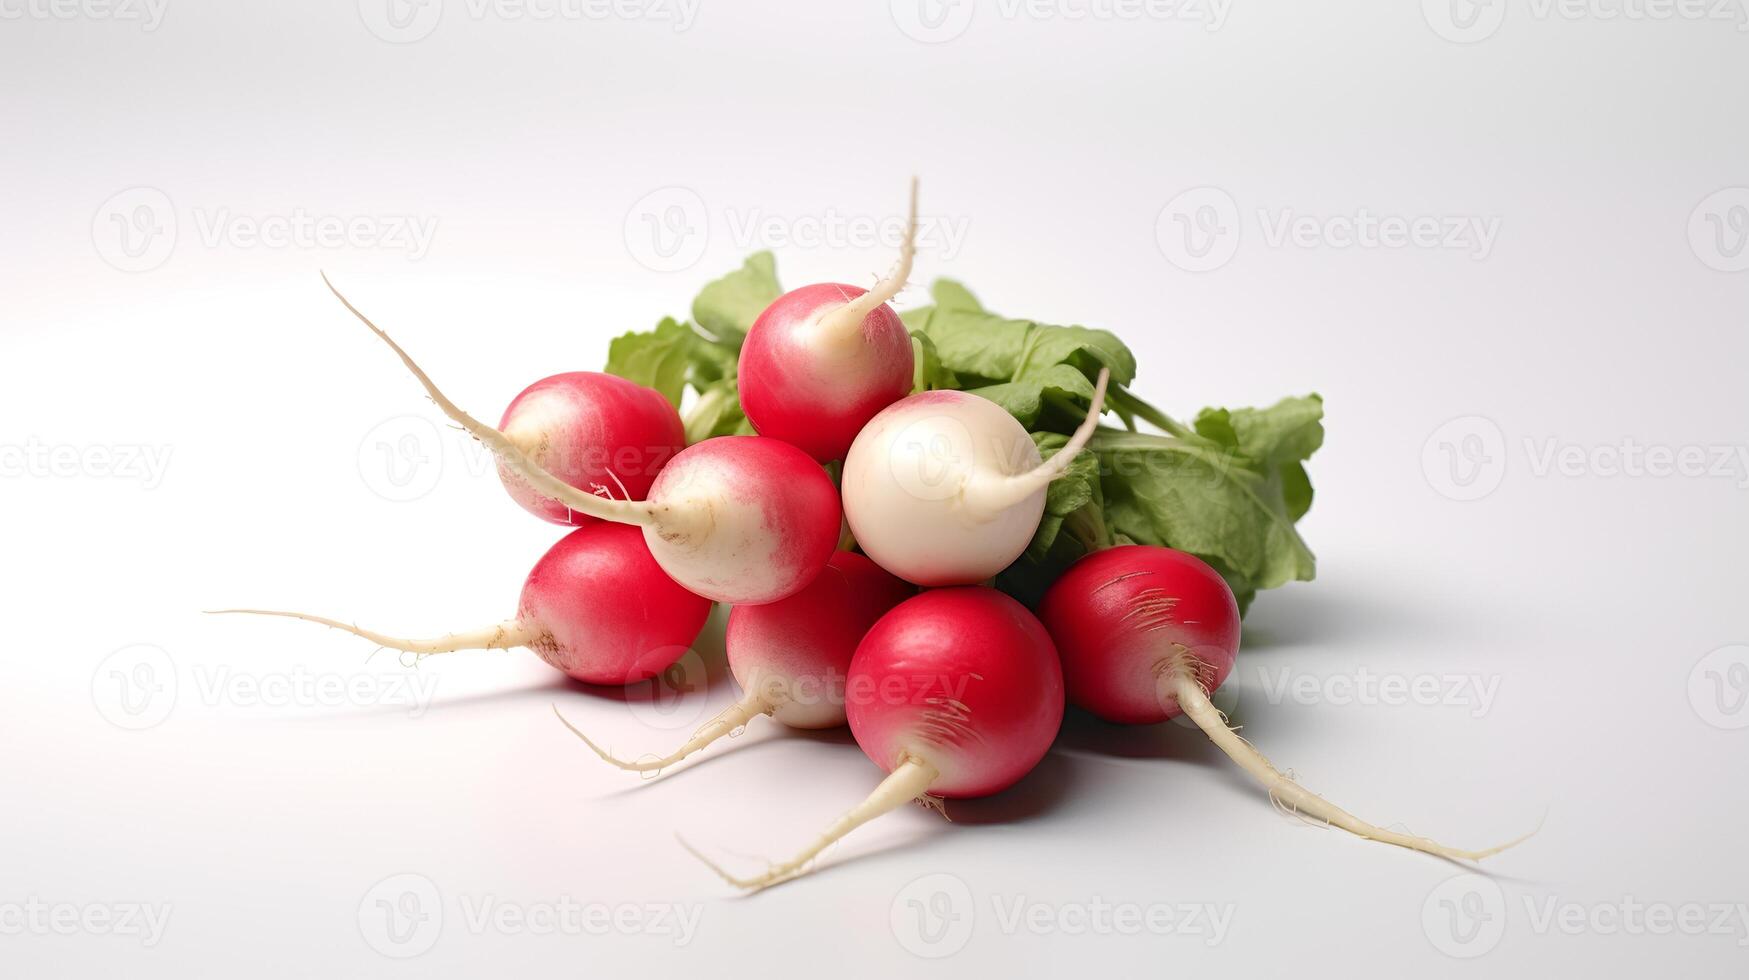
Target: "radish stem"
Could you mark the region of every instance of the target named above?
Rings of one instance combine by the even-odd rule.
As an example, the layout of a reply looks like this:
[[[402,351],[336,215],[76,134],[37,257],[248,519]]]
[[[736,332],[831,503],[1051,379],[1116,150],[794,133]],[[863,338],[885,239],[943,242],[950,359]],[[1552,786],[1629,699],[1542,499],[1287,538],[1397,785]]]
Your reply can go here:
[[[638,525],[648,525],[656,523],[652,508],[644,501],[614,500],[581,491],[560,480],[532,460],[502,432],[475,419],[457,406],[440,391],[428,376],[396,342],[346,299],[322,272],[323,281],[342,304],[393,350],[425,389],[430,397],[446,415],[487,446],[500,460],[539,492],[564,504],[579,513],[605,520]]]
[[[940,774],[934,767],[915,757],[906,757],[864,801],[844,814],[813,842],[788,861],[774,865],[765,873],[749,878],[740,878],[730,874],[681,838],[680,844],[730,884],[746,890],[759,890],[781,882],[798,874],[825,849],[865,823],[924,796]]]
[[[746,725],[754,718],[771,713],[775,709],[757,696],[749,696],[727,708],[696,731],[690,739],[670,755],[649,762],[627,762],[612,755],[599,746],[574,725],[554,706],[554,713],[565,726],[603,760],[624,770],[645,773],[657,772],[706,747],[716,740]]]
[[[479,629],[449,634],[443,637],[428,639],[400,638],[361,628],[328,618],[296,612],[252,609],[209,610],[209,614],[240,614],[291,618],[335,628],[375,643],[382,647],[423,655],[469,650],[512,649],[531,645],[538,637],[538,631],[514,620]]]
[[[915,243],[917,226],[918,180],[914,176],[911,181],[908,217],[904,238],[900,247],[900,258],[889,275],[875,284],[870,290],[823,315],[819,322],[820,329],[829,334],[850,334],[860,329],[865,318],[878,307],[892,299],[903,289],[911,273],[916,251]]]
[[[1157,688],[1162,699],[1176,698],[1178,705],[1233,761],[1264,785],[1274,801],[1297,814],[1306,814],[1359,836],[1450,859],[1477,861],[1505,850],[1529,838],[1530,833],[1500,846],[1474,851],[1449,847],[1428,839],[1385,829],[1364,821],[1308,790],[1284,774],[1228,724],[1219,709],[1215,707],[1190,666],[1180,664],[1161,672]]]
[[[1085,418],[1067,443],[1049,459],[1027,472],[1012,475],[979,473],[972,477],[965,490],[966,505],[975,513],[992,517],[1020,503],[1046,487],[1065,472],[1077,456],[1087,445],[1098,426],[1110,377],[1110,370],[1102,368]]]

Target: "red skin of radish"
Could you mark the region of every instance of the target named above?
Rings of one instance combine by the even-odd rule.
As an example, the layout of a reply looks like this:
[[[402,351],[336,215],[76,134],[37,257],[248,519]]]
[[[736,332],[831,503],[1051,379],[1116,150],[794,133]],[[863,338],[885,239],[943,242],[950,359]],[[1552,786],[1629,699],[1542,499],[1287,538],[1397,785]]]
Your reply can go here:
[[[653,389],[616,376],[595,372],[573,372],[550,376],[529,386],[509,404],[499,428],[510,440],[563,482],[589,493],[603,486],[615,498],[643,500],[663,465],[686,446],[682,421],[675,407]],[[598,520],[571,510],[565,504],[540,494],[501,464],[498,473],[507,491],[520,506],[547,521],[565,526],[584,526]]]
[[[826,566],[840,539],[842,514],[839,495],[826,471],[809,456],[785,442],[761,436],[720,436],[688,447],[656,478],[649,500],[669,513],[669,524],[645,529],[651,548],[688,588],[716,601],[752,605],[777,601],[804,589]]]
[[[567,534],[538,561],[525,580],[516,620],[537,633],[528,645],[546,662],[577,680],[598,685],[625,685],[656,676],[686,653],[702,628],[713,604],[679,586],[656,564],[638,527],[598,521]]]
[[[910,392],[913,381],[913,353],[909,334],[893,308],[883,303],[864,317],[858,334],[832,343],[817,328],[820,315],[868,291],[851,285],[827,283],[800,287],[779,297],[763,311],[747,334],[739,359],[739,386],[742,409],[758,433],[791,443],[822,463],[842,459],[861,427],[879,411]]]
[[[1211,694],[1231,674],[1240,644],[1240,613],[1231,590],[1215,570],[1196,557],[1172,549],[1132,545],[1101,550],[1079,560],[1050,587],[1038,610],[1061,655],[1069,702],[1111,722],[1135,724],[1162,722],[1180,714],[1177,698],[1160,696],[1156,679],[1161,670],[1188,655],[1198,663],[1198,679]]]
[[[749,696],[773,691],[773,717],[789,727],[808,729],[830,728],[845,724],[844,687],[857,646],[879,617],[915,593],[915,589],[858,553],[839,551],[832,555],[825,569],[803,590],[783,600],[763,605],[733,607],[729,615],[725,640],[728,663],[734,677]]]
[[[928,788],[931,795],[954,798],[984,797],[1011,786],[1037,766],[1059,731],[1064,709],[1063,676],[1056,648],[1042,624],[1018,601],[987,587],[971,586],[930,590],[895,607],[870,630],[857,649],[848,680],[847,714],[854,737],[870,759],[890,773],[908,755],[928,763],[940,773]]]

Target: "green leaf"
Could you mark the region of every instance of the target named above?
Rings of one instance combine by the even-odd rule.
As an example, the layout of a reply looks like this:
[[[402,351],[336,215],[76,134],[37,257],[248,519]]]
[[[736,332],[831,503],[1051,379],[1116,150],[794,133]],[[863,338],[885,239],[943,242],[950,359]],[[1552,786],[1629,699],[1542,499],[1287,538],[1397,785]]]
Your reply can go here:
[[[1195,427],[1198,434],[1232,452],[1238,463],[1277,483],[1285,504],[1286,512],[1295,522],[1307,512],[1312,502],[1312,488],[1303,464],[1324,442],[1322,397],[1312,394],[1304,397],[1284,399],[1266,409],[1204,409],[1196,418]]]
[[[708,334],[727,346],[738,349],[740,342],[760,313],[781,294],[772,253],[762,250],[750,256],[740,268],[706,285],[694,301],[692,307],[692,319]]]
[[[747,421],[738,401],[738,387],[735,379],[729,378],[718,382],[703,391],[684,419],[687,445],[691,445],[709,438],[726,435],[753,434],[751,424]]]
[[[1315,557],[1294,528],[1295,514],[1279,472],[1261,474],[1230,446],[1164,436],[1103,430],[1095,434],[1091,448],[1098,454],[1104,474],[1105,519],[1112,531],[1141,544],[1163,545],[1186,551],[1208,560],[1227,577],[1237,593],[1275,587],[1293,580],[1310,580],[1315,574]]]
[[[1058,327],[1034,323],[1013,376],[1018,380],[1059,365],[1072,364],[1091,377],[1096,377],[1101,367],[1110,369],[1112,383],[1125,386],[1133,382],[1137,368],[1132,352],[1114,335],[1107,331],[1077,326]]]
[[[954,280],[942,278],[936,280],[931,286],[931,294],[936,306],[946,310],[980,312],[984,311],[984,307],[964,285]]]
[[[1070,409],[1065,414],[1073,420],[1069,425],[1070,429],[1079,424],[1094,393],[1094,385],[1079,371],[1067,365],[1059,364],[1024,379],[997,385],[968,389],[969,392],[997,403],[1029,429],[1035,428],[1044,409],[1053,401]]]
[[[958,389],[960,384],[954,373],[941,365],[939,356],[930,338],[922,332],[913,332],[911,336],[914,362],[913,393],[927,390]]]
[[[1020,365],[1028,334],[1035,326],[1028,321],[1009,320],[981,311],[936,307],[921,329],[934,341],[944,366],[958,374],[997,383],[1012,380]]]
[[[655,389],[678,407],[691,362],[695,337],[687,325],[671,318],[664,318],[653,331],[627,333],[610,342],[606,372]]]
[[[1116,336],[1107,331],[1077,326],[1057,326],[1030,320],[1009,319],[988,312],[964,286],[951,280],[937,280],[930,291],[935,305],[902,314],[909,329],[926,334],[934,342],[943,365],[963,378],[984,381],[986,386],[1055,377],[1064,365],[1080,372],[1087,379],[1095,378],[1102,367],[1110,370],[1115,386],[1131,384],[1137,372],[1133,354]],[[1083,409],[1091,395],[1091,384],[1081,402]]]
[[[1043,561],[1055,543],[1066,519],[1083,508],[1098,501],[1100,497],[1099,459],[1091,451],[1082,450],[1061,477],[1051,483],[1047,491],[1044,515],[1026,554],[1032,561]],[[1050,459],[1068,442],[1068,437],[1055,433],[1034,433],[1032,437],[1043,458]]]

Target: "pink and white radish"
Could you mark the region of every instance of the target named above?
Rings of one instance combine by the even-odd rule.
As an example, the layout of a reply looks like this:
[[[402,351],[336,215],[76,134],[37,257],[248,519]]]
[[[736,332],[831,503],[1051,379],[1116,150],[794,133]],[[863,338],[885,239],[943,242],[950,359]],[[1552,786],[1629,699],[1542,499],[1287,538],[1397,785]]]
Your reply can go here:
[[[672,765],[766,714],[788,727],[819,730],[846,724],[844,687],[857,646],[874,622],[915,591],[858,553],[835,552],[824,571],[802,591],[776,602],[754,606],[735,606],[729,614],[725,640],[728,665],[745,696],[705,724],[679,750],[658,759],[630,763],[612,756],[560,715],[560,720],[606,762],[630,771],[655,772]]]
[[[794,444],[822,463],[842,459],[858,431],[881,409],[906,395],[913,386],[914,355],[909,332],[887,302],[896,296],[909,277],[915,253],[917,189],[913,179],[908,223],[899,261],[890,275],[868,290],[849,285],[828,283],[809,285],[787,292],[769,305],[750,328],[739,356],[738,378],[741,407],[756,431]]]
[[[966,392],[941,390],[914,394],[884,409],[858,434],[845,460],[842,481],[844,513],[859,547],[885,569],[923,587],[970,584],[990,579],[1020,556],[1034,536],[1043,512],[1048,484],[1063,473],[1092,436],[1102,410],[1109,372],[1102,368],[1086,418],[1062,450],[1045,462],[1024,426],[996,403]]]
[[[598,372],[570,372],[541,379],[521,392],[506,409],[498,429],[530,460],[578,491],[643,500],[662,466],[686,446],[684,428],[676,408],[655,390],[620,377]],[[526,510],[557,525],[581,525],[594,519],[536,491],[507,465],[499,463],[499,477],[514,500]]]
[[[1229,725],[1209,697],[1232,672],[1240,642],[1240,613],[1230,588],[1214,569],[1193,556],[1167,548],[1131,545],[1102,550],[1079,560],[1050,587],[1040,606],[1040,615],[1060,652],[1069,702],[1111,722],[1138,724],[1161,722],[1184,713],[1236,762],[1264,786],[1272,799],[1292,811],[1322,820],[1359,836],[1449,858],[1479,860],[1519,842],[1477,851],[1462,850],[1367,823],[1307,790],[1277,768]]]
[[[336,628],[389,648],[422,656],[463,650],[530,648],[548,664],[578,680],[593,684],[629,684],[657,675],[687,652],[705,623],[712,602],[679,586],[657,565],[636,528],[611,523],[596,523],[576,529],[559,540],[536,564],[526,578],[514,619],[491,626],[432,639],[408,639],[382,634],[323,617],[275,610],[236,609],[219,612],[288,617]]]
[[[1041,623],[1016,600],[987,587],[965,587],[928,591],[895,607],[873,626],[857,648],[847,682],[846,708],[851,731],[868,758],[890,774],[866,800],[849,811],[794,857],[751,879],[735,877],[692,850],[731,884],[748,889],[763,888],[799,874],[823,850],[861,825],[916,799],[982,797],[1006,790],[1040,762],[1059,730],[1064,709],[1063,677],[1055,648]]]
[[[690,591],[717,601],[749,605],[774,601],[799,591],[817,575],[837,546],[842,525],[838,493],[823,468],[806,454],[780,440],[755,437],[722,437],[705,440],[680,452],[659,471],[645,500],[612,499],[576,489],[541,467],[502,432],[476,420],[450,401],[401,347],[328,284],[338,299],[399,356],[443,412],[486,446],[535,492],[589,517],[641,527],[652,556],[665,572]]]

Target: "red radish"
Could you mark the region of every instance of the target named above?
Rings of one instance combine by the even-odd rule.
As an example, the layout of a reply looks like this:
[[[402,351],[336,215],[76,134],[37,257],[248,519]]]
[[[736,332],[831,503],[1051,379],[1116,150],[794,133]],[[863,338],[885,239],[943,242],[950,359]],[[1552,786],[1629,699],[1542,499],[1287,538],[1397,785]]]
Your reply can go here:
[[[732,608],[725,633],[728,664],[745,697],[702,726],[687,743],[668,756],[649,761],[625,762],[605,752],[561,715],[559,719],[605,761],[630,771],[653,772],[666,768],[765,714],[794,729],[823,729],[846,724],[844,685],[859,642],[881,616],[915,591],[858,553],[836,552],[825,570],[801,592],[773,603]]]
[[[1469,852],[1364,822],[1299,785],[1278,769],[1228,725],[1209,697],[1232,672],[1240,642],[1240,614],[1232,592],[1217,572],[1196,557],[1163,547],[1128,545],[1096,552],[1078,561],[1052,585],[1041,603],[1040,614],[1061,655],[1069,702],[1109,721],[1134,724],[1155,723],[1185,714],[1246,771],[1264,785],[1273,800],[1295,812],[1312,816],[1362,837],[1454,859],[1479,860],[1520,842]]]
[[[337,628],[388,648],[423,655],[474,649],[530,648],[547,663],[578,680],[594,684],[628,684],[655,676],[689,650],[710,612],[711,602],[680,587],[657,565],[636,528],[610,523],[598,523],[576,529],[559,540],[536,564],[525,580],[515,619],[488,627],[427,640],[396,638],[318,616],[270,610],[237,609],[220,612],[289,617]]]
[[[543,379],[526,388],[508,406],[499,427],[506,439],[536,464],[580,491],[643,500],[661,467],[685,447],[684,426],[674,406],[653,389],[616,376],[593,372],[568,372]],[[506,465],[499,464],[499,475],[507,490],[521,507],[552,523],[579,526],[594,520],[537,491]]]
[[[987,587],[967,587],[928,591],[897,606],[874,625],[857,648],[848,679],[846,704],[850,728],[864,753],[890,774],[864,802],[850,810],[796,856],[753,878],[736,878],[694,852],[734,886],[761,889],[794,876],[826,848],[862,824],[915,800],[932,797],[968,798],[992,795],[1016,783],[1040,762],[1060,728],[1064,707],[1063,676],[1051,638],[1036,618],[1014,599]]]
[[[1086,418],[1067,444],[1045,462],[1023,425],[996,403],[966,392],[941,390],[914,394],[882,410],[857,436],[844,463],[842,490],[845,515],[858,546],[885,569],[923,587],[985,582],[1023,554],[1039,526],[1049,483],[1063,473],[1094,434],[1102,408],[1110,372],[1101,370]]]
[[[754,437],[722,437],[705,440],[680,452],[660,470],[645,501],[612,499],[577,490],[539,466],[503,433],[474,419],[448,399],[398,344],[354,307],[329,283],[336,297],[399,356],[439,408],[497,455],[500,461],[536,491],[586,516],[641,527],[650,552],[665,572],[690,591],[717,601],[744,604],[766,603],[794,594],[815,578],[837,546],[842,526],[838,493],[823,468],[803,452],[779,440]]]
[[[899,261],[892,273],[869,290],[833,283],[806,285],[780,296],[763,311],[748,332],[739,357],[739,391],[742,408],[755,430],[798,446],[822,463],[842,459],[858,431],[881,409],[906,395],[913,386],[914,356],[909,332],[887,302],[896,296],[909,277],[915,253],[916,181],[912,181],[909,219]]]

